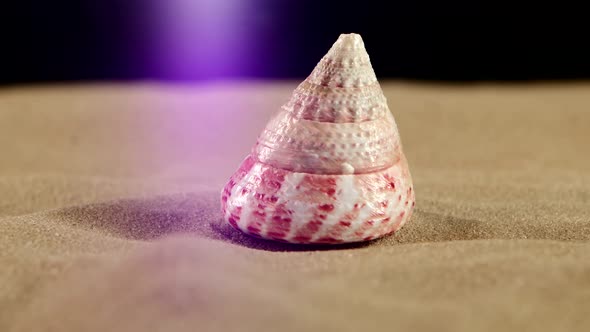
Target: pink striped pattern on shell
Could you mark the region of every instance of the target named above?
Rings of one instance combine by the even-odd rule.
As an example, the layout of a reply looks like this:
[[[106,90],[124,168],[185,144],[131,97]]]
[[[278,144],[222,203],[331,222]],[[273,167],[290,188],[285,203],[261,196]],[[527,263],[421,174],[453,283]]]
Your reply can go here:
[[[415,202],[412,181],[395,121],[374,73],[361,37],[355,34],[343,34],[319,63],[309,77],[296,89],[291,98],[267,125],[250,154],[222,190],[222,210],[225,220],[234,227],[248,234],[267,239],[297,243],[344,243],[371,240],[396,231],[410,218]]]

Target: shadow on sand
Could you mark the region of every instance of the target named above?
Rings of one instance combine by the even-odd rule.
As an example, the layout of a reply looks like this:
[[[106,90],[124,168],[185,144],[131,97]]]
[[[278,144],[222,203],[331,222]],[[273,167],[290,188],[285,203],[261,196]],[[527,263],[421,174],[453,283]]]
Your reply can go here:
[[[99,230],[113,236],[137,240],[153,240],[174,234],[188,234],[203,238],[219,240],[249,248],[270,251],[306,251],[329,250],[357,248],[368,246],[371,242],[366,243],[335,245],[300,245],[263,240],[246,235],[234,229],[223,221],[220,211],[218,192],[200,192],[198,193],[177,194],[137,199],[122,199],[108,202],[71,207],[58,210],[52,212],[60,219],[74,227],[88,229]]]

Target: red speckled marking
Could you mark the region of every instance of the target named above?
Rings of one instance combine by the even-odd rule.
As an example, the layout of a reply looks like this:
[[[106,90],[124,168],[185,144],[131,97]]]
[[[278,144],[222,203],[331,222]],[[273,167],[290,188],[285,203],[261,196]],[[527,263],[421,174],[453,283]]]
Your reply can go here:
[[[340,243],[344,242],[340,239],[335,238],[329,236],[325,237],[322,237],[315,241],[318,243],[323,243],[334,244]]]
[[[265,223],[266,215],[263,211],[253,211],[249,217],[248,221],[249,221],[247,227],[249,231],[252,227],[252,229],[256,229],[259,230],[255,233],[260,233],[260,231]]]
[[[312,205],[316,202],[324,202],[324,203],[317,205],[310,222],[299,227],[295,233],[295,237],[303,236],[312,238],[321,228],[323,221],[328,217],[325,215],[331,213],[335,208],[332,202],[336,203],[334,195],[337,189],[337,176],[322,176],[307,174],[302,180],[300,184],[301,190],[300,188],[301,196]]]
[[[302,189],[302,194],[308,195],[308,197],[311,201],[315,200],[320,201],[326,200],[326,196],[333,199],[337,189],[337,176],[321,176],[309,174],[305,176],[300,185]]]
[[[373,233],[375,234],[375,238],[384,235],[389,234],[399,229],[400,225],[403,220],[403,217],[397,216],[395,220],[390,217],[387,218],[383,220],[379,228]]]
[[[305,236],[295,236],[293,239],[293,241],[301,243],[309,243],[311,239],[311,237]]]
[[[224,188],[222,194],[222,207],[224,214],[227,209],[227,202],[231,197],[231,193],[234,187],[237,183],[241,182],[244,177],[248,174],[255,164],[251,157],[247,157],[242,163],[239,168],[230,179],[227,184]],[[235,222],[240,219],[239,217],[241,213],[241,207],[235,207],[234,211],[229,211],[232,216]],[[232,225],[234,224],[230,222]],[[233,227],[237,227],[237,225]]]
[[[330,212],[334,210],[334,205],[332,204],[323,204],[318,207],[321,211]]]
[[[257,217],[263,218],[263,220],[266,216],[266,213],[263,211],[254,211],[253,214],[254,215]]]
[[[242,207],[235,207],[234,211],[233,212],[237,215],[236,218],[238,221],[240,217],[239,216],[241,213]]]
[[[329,228],[326,234],[328,234],[325,236],[321,238],[327,238],[325,237],[336,239],[342,239],[344,233],[348,231],[349,231],[350,227],[352,223],[349,221],[347,221],[342,220],[337,223]]]
[[[354,233],[354,234],[356,237],[360,237],[364,235],[365,232],[372,228],[375,222],[376,221],[370,220],[364,222],[363,223]]]
[[[270,237],[276,238],[280,238],[284,239],[288,234],[290,230],[292,220],[290,216],[292,211],[287,210],[285,206],[287,204],[283,203],[276,206],[274,213],[270,221],[267,230]],[[280,233],[283,236],[279,236]]]
[[[377,230],[375,230],[374,235],[375,238],[388,234],[395,232],[400,226],[403,219],[404,218],[396,218],[395,222],[391,222],[393,221],[393,219],[388,217],[389,218],[385,219]]]
[[[253,215],[248,219],[249,223],[247,226],[248,231],[259,234],[262,229],[263,225],[265,221],[263,218],[258,218]]]
[[[360,210],[357,208],[347,213],[343,216],[341,218],[339,222],[339,224],[346,228],[346,231],[348,231],[353,223],[354,222],[355,222],[358,217]],[[341,228],[341,234],[345,232],[345,230]],[[334,236],[336,235],[331,235]]]
[[[258,187],[259,190],[264,190],[264,192],[258,191],[266,197],[269,197],[269,200],[272,200],[272,197],[276,195],[285,179],[285,171],[270,167],[263,167],[260,176],[260,184]]]
[[[267,226],[271,229],[266,230],[277,234],[288,232],[281,228],[273,228],[273,224],[267,225],[267,217],[265,209],[274,210],[274,216],[279,215],[285,211],[275,206],[274,206],[279,198],[275,196],[280,189],[285,178],[285,171],[269,167],[262,167],[260,176],[255,179],[260,179],[260,184],[255,188],[257,192],[251,195],[254,199],[248,200],[249,208],[252,212],[247,225],[248,229],[252,228],[257,229],[259,234],[263,236],[260,232]],[[244,195],[250,192],[248,191],[242,191]]]
[[[247,231],[251,233],[256,235],[260,235],[260,233],[261,229],[256,227],[252,225],[250,225],[247,227]]]
[[[342,175],[301,174],[296,178],[297,185],[290,191],[291,195],[286,201],[279,198],[287,176],[291,176],[289,171],[278,169],[266,164],[253,164],[251,158],[247,158],[239,170],[230,180],[222,192],[221,201],[225,217],[232,226],[237,227],[255,236],[283,241],[303,243],[332,243],[358,241],[373,239],[396,230],[409,218],[414,203],[412,190],[406,181],[399,181],[399,174],[403,169],[395,168],[381,172],[354,175],[354,186],[360,195],[357,202],[347,202],[352,207],[348,210],[342,211],[336,200]],[[286,207],[295,202],[302,207],[309,206],[312,215],[305,215],[306,220],[296,219],[302,217],[295,214]],[[372,202],[371,209],[365,220],[359,220],[359,214],[366,211],[367,202]],[[326,221],[333,223],[329,226],[323,226]],[[242,215],[242,211],[249,211],[247,215]],[[244,170],[251,169],[250,175]],[[231,197],[232,189],[236,197]],[[409,197],[402,197],[406,192]],[[291,228],[298,224],[297,229]],[[241,187],[233,189],[236,185]]]
[[[386,186],[388,186],[391,190],[395,190],[396,186],[395,184],[396,180],[391,174],[384,173],[383,176],[384,177]]]
[[[322,222],[317,220],[313,220],[304,225],[298,229],[295,235],[295,237],[302,237],[309,238],[311,239],[315,233],[319,230],[322,224]]]
[[[241,181],[251,170],[254,166],[255,162],[251,157],[247,157],[243,162],[239,169],[238,170],[230,180],[228,183],[229,188],[228,192],[231,193],[231,191],[235,185]]]

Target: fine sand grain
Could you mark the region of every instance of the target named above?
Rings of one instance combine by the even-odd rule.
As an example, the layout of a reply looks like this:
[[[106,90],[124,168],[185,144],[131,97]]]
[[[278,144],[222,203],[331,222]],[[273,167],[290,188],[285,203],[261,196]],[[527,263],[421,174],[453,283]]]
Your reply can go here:
[[[368,243],[335,247],[279,244],[250,238],[223,224],[219,211],[219,190],[251,147],[270,115],[288,98],[296,83],[239,83],[196,86],[146,84],[15,87],[0,89],[0,331],[403,331],[590,331],[590,83],[563,84],[442,86],[387,82],[382,85],[399,127],[415,185],[417,204],[412,220],[396,235]]]

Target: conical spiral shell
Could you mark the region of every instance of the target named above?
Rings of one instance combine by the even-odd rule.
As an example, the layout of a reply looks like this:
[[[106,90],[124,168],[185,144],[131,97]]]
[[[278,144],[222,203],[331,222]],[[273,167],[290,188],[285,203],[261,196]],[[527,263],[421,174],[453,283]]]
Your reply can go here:
[[[371,65],[361,37],[356,34],[343,34],[321,60],[309,77],[297,87],[291,98],[269,122],[261,134],[251,153],[232,177],[222,192],[222,208],[225,219],[234,227],[246,233],[268,239],[298,243],[338,243],[370,240],[396,231],[409,219],[414,205],[414,195],[411,178],[403,151],[397,127]]]

